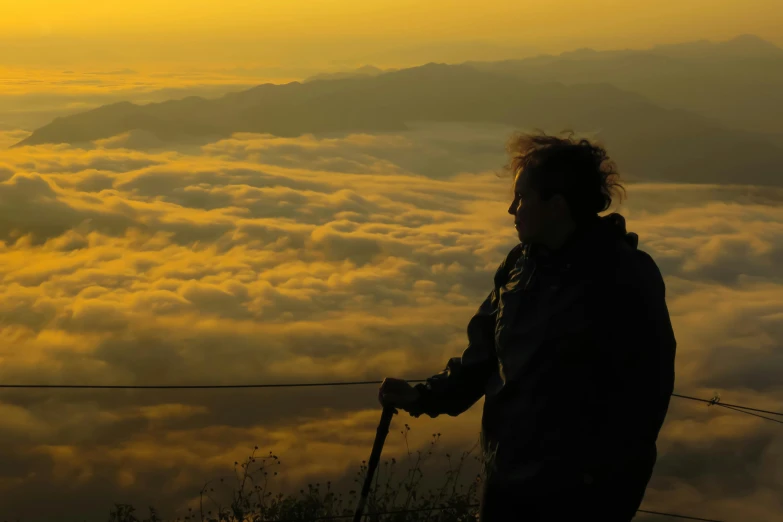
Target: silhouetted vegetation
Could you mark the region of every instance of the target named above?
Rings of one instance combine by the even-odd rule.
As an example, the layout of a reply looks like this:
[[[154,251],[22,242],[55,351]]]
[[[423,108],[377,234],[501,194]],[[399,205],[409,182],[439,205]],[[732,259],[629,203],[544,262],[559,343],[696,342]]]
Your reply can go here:
[[[331,482],[310,484],[296,494],[275,493],[273,484],[282,460],[271,452],[260,457],[256,446],[244,463],[234,462],[234,481],[230,485],[222,478],[207,482],[200,492],[198,509],[188,508],[188,514],[164,518],[151,506],[147,516],[141,516],[131,504],[115,504],[109,515],[109,522],[162,522],[167,521],[230,522],[304,521],[327,517],[326,520],[351,520],[367,473],[366,461],[362,461],[354,479],[355,489],[336,491]],[[435,522],[461,522],[475,520],[478,498],[479,474],[469,481],[465,474],[465,464],[470,458],[480,461],[480,456],[473,455],[476,447],[464,452],[457,458],[448,453],[435,454],[441,433],[433,434],[427,450],[410,451],[407,435],[410,428],[407,424],[401,432],[405,440],[407,451],[407,470],[394,458],[383,460],[376,473],[365,510],[365,521],[402,522],[424,521]],[[439,456],[446,460],[448,468],[439,487],[422,491],[423,465],[428,461]],[[219,500],[215,494],[215,487],[218,483],[231,487],[230,500]]]

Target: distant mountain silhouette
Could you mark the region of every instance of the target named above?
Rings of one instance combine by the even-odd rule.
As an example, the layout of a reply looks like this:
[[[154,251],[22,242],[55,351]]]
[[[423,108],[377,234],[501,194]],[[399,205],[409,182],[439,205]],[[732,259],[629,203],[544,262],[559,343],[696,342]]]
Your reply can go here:
[[[664,54],[619,51],[611,58],[592,60],[586,58],[542,57],[531,61],[455,65],[431,64],[375,75],[280,85],[266,84],[211,100],[196,97],[145,105],[118,103],[52,121],[18,144],[77,143],[101,139],[133,130],[143,130],[166,142],[207,136],[218,138],[237,132],[268,133],[279,136],[297,136],[305,133],[407,130],[406,122],[418,121],[504,123],[521,129],[538,127],[551,132],[569,128],[578,131],[597,131],[631,178],[695,182],[783,184],[783,149],[775,136],[727,129],[715,120],[683,110],[663,108],[641,95],[597,80],[570,85],[541,79],[556,70],[569,79],[609,75],[621,76],[623,67],[640,77],[647,74],[642,62],[657,70],[668,67],[684,74],[687,69]],[[753,40],[739,39],[729,46],[756,47]],[[525,69],[542,72],[534,80],[526,77]],[[577,51],[576,55],[597,56],[594,51]]]
[[[682,108],[712,117],[729,126],[745,130],[778,133],[783,119],[783,49],[752,35],[742,35],[725,42],[700,41],[680,44],[662,45],[646,50],[597,51],[586,48],[556,56],[546,55],[528,59],[493,62],[468,62],[479,70],[510,75],[530,81],[543,82],[561,82],[566,84],[607,83],[645,96],[654,102],[668,108]]]
[[[19,145],[50,143],[76,143],[105,138],[134,129],[148,130],[162,139],[173,139],[202,135],[227,136],[234,132],[265,132],[280,136],[294,136],[312,132],[405,130],[405,122],[414,120],[499,122],[517,125],[590,128],[611,126],[615,120],[631,115],[659,118],[667,114],[640,96],[608,85],[566,86],[555,84],[536,84],[463,65],[431,64],[373,76],[280,85],[266,84],[211,100],[197,97],[144,105],[121,102],[59,119],[37,130]],[[702,120],[698,117],[684,116],[692,120]]]
[[[368,77],[377,76],[386,72],[393,72],[400,69],[381,69],[377,67],[369,65],[366,65],[353,70],[328,73],[319,73],[305,79],[303,83],[319,80],[331,80],[351,78],[362,77]]]
[[[408,67],[412,64],[434,63],[445,63],[454,64],[467,61],[485,61],[529,57],[542,54],[541,50],[529,44],[506,44],[484,40],[456,38],[458,39],[443,40],[396,45],[383,49],[369,50],[365,53],[358,49],[356,54],[345,62],[347,67],[353,67],[356,63],[367,64],[377,63],[392,64],[401,67]],[[331,63],[339,63],[338,60]]]
[[[715,58],[719,59],[734,58],[744,59],[762,57],[781,58],[783,54],[783,49],[770,42],[766,41],[759,37],[751,34],[742,34],[732,39],[721,42],[712,42],[705,40],[676,44],[665,44],[656,46],[651,50],[660,54],[666,54],[673,57],[695,59]]]

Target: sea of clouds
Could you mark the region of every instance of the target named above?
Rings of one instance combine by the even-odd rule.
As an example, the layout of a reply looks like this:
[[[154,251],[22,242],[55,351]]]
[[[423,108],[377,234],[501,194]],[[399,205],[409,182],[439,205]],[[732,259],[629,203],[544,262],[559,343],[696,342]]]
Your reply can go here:
[[[500,126],[422,125],[400,134],[360,134],[290,138],[245,134],[209,144],[166,145],[150,134],[131,133],[85,146],[54,145],[0,150],[0,384],[235,384],[424,378],[438,371],[466,347],[466,324],[491,287],[492,273],[516,240],[512,217],[507,214],[510,182],[496,175],[505,160],[503,144],[511,130]],[[0,390],[0,517],[45,520],[54,513],[103,518],[114,501],[157,506],[178,514],[194,503],[204,481],[226,474],[257,445],[262,453],[273,451],[281,458],[280,487],[295,490],[307,482],[348,480],[369,455],[379,415],[376,385],[351,387],[242,390]],[[675,392],[707,398],[718,390],[724,401],[783,411],[783,190],[769,187],[667,184],[651,182],[626,184],[628,199],[611,210],[620,212],[664,273],[668,304],[678,342]],[[778,423],[674,397],[659,443],[659,462],[642,508],[736,521],[773,520],[782,508],[783,431]],[[434,431],[453,452],[471,449],[479,434],[481,402],[460,418],[395,418],[383,457],[405,456],[402,423],[411,424],[410,445],[425,448]],[[0,146],[18,142],[26,132],[12,129],[0,132]]]

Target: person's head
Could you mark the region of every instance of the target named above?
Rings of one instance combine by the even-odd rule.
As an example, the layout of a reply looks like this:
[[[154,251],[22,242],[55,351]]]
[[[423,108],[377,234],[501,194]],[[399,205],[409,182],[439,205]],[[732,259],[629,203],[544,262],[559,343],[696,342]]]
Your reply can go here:
[[[532,134],[514,133],[506,146],[512,160],[505,167],[513,177],[513,200],[508,211],[513,216],[520,241],[543,244],[557,249],[577,226],[611,207],[616,188],[624,189],[619,182],[614,162],[610,160],[605,149],[585,139],[573,140],[569,131],[567,137],[548,136],[540,131]]]

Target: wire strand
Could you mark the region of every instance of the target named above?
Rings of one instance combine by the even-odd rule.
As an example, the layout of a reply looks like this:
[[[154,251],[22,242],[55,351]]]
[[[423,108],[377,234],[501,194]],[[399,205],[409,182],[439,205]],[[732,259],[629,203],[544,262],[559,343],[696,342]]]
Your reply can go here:
[[[783,413],[779,412],[765,410],[732,404],[719,402],[715,402],[714,400],[710,400],[672,393],[672,396],[697,401],[724,406],[738,408],[745,410],[747,410],[776,415],[783,416]]]
[[[767,420],[778,423],[783,424],[782,420],[775,419],[754,413],[750,411],[746,411],[729,405],[717,404],[717,405],[742,413],[758,417]]]
[[[693,520],[705,522],[723,522],[718,520],[694,517],[676,514],[667,513],[661,512],[651,511],[639,509],[637,512],[660,515],[665,516],[677,518]]]
[[[116,389],[233,389],[268,388],[311,387],[379,384],[383,381],[350,381],[346,382],[291,383],[263,384],[210,385],[83,385],[53,384],[0,384],[0,389]],[[407,380],[414,383],[423,382],[426,380]]]
[[[147,390],[154,389],[234,389],[314,387],[380,384],[383,381],[374,381],[358,381],[299,383],[249,384],[223,385],[80,385],[58,384],[0,384],[0,389],[124,389],[128,390],[135,389]],[[742,413],[757,412],[783,416],[783,412],[779,412],[720,402],[714,399],[710,400],[679,394],[673,392],[671,396],[725,407]],[[426,382],[426,379],[406,380],[410,383],[417,383]],[[758,417],[776,422],[781,421],[758,415]]]

